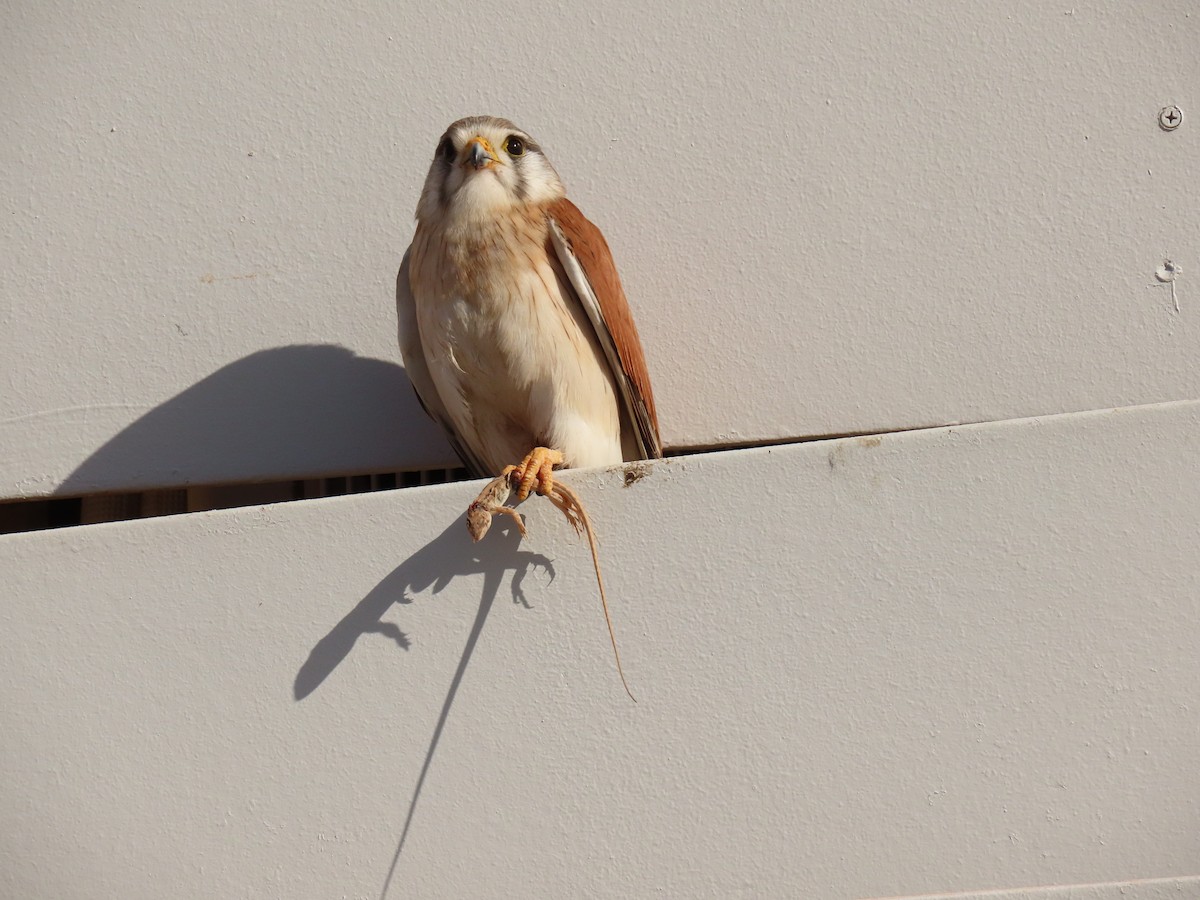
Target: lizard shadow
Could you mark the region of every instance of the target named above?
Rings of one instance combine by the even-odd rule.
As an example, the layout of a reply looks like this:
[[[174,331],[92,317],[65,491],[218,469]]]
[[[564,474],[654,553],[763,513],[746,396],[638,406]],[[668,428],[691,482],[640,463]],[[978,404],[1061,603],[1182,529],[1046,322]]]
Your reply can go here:
[[[399,565],[374,588],[315,645],[296,675],[293,691],[297,703],[315,691],[352,650],[360,636],[377,633],[407,651],[411,645],[407,635],[393,623],[381,620],[393,603],[412,603],[410,595],[431,588],[436,595],[456,577],[483,574],[483,584],[479,605],[458,664],[447,691],[412,793],[402,830],[380,894],[382,899],[387,896],[412,824],[418,801],[456,696],[506,572],[513,572],[510,583],[513,601],[529,607],[521,584],[531,568],[540,567],[548,572],[552,581],[555,574],[552,561],[543,555],[518,549],[522,537],[514,524],[497,523],[486,541],[472,542],[459,516],[438,536]]]
[[[391,640],[399,649],[408,650],[411,645],[408,635],[392,622],[382,621],[392,604],[412,603],[412,595],[431,588],[434,594],[440,593],[455,577],[484,575],[480,609],[489,608],[499,591],[506,572],[512,570],[511,587],[513,601],[529,607],[521,584],[531,568],[542,568],[554,579],[553,561],[543,555],[518,549],[521,537],[514,526],[497,523],[488,539],[477,544],[470,539],[461,517],[456,517],[442,533],[399,565],[381,581],[314,646],[297,673],[293,687],[294,698],[298,703],[312,694],[346,658],[362,635],[377,634]]]

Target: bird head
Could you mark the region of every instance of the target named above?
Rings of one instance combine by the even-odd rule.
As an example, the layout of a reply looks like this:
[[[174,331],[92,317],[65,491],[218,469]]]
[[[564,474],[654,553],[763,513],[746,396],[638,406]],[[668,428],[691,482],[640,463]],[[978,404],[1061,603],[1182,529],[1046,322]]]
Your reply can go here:
[[[423,223],[485,221],[520,207],[552,202],[566,195],[561,181],[539,146],[529,135],[505,119],[487,116],[463,118],[450,125],[438,143],[417,210],[417,219]]]

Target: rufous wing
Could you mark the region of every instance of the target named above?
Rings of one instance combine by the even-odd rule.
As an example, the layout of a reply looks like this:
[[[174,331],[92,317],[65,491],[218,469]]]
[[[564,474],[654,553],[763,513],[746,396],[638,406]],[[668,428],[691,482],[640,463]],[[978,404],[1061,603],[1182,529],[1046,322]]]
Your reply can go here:
[[[574,204],[564,198],[550,205],[550,243],[594,329],[599,342],[612,369],[614,378],[626,415],[634,430],[637,444],[643,458],[661,458],[662,450],[657,415],[649,376],[639,336],[609,248],[600,230],[584,216]]]

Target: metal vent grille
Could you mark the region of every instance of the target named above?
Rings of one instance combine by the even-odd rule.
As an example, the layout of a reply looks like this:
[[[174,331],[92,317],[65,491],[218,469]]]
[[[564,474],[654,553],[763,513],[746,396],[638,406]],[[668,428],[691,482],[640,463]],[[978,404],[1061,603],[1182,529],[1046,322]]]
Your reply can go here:
[[[0,534],[12,533],[239,507],[421,486],[468,480],[466,468],[452,468],[367,474],[336,475],[310,479],[248,484],[207,485],[184,488],[93,495],[0,503]]]

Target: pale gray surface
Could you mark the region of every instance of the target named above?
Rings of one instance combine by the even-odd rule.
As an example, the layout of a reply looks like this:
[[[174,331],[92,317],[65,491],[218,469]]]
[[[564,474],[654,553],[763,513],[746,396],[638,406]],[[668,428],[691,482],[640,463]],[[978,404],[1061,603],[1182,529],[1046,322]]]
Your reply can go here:
[[[66,2],[8,3],[0,30],[6,72],[0,152],[0,496],[443,465],[450,455],[395,369],[393,282],[426,165],[441,129],[460,114],[506,114],[541,138],[581,207],[603,227],[620,265],[647,349],[668,445],[693,446],[981,420],[1199,396],[1200,238],[1200,16],[1192,2],[847,5],[842,2],[660,5],[629,1],[599,4],[367,2],[321,9],[309,4]],[[1179,315],[1153,273],[1166,254],[1180,266]],[[1170,102],[1184,107],[1185,125],[1170,135],[1157,128],[1157,109]]]
[[[475,483],[0,537],[0,735],[0,895],[31,899],[200,897],[379,897],[411,813],[388,897],[861,897],[1194,875],[1200,858],[1200,793],[1196,780],[1200,626],[1195,536],[1200,532],[1200,402],[692,457],[655,464],[627,489],[620,471],[569,474],[597,520],[616,629],[638,705],[625,698],[614,670],[586,548],[544,502],[528,503],[530,536],[523,544],[499,531],[472,548],[460,520]]]
[[[927,895],[920,897],[898,898],[893,900],[1194,900],[1200,896],[1200,878],[1179,878],[1146,880],[1142,881],[1020,889],[1012,891],[990,891]]]

